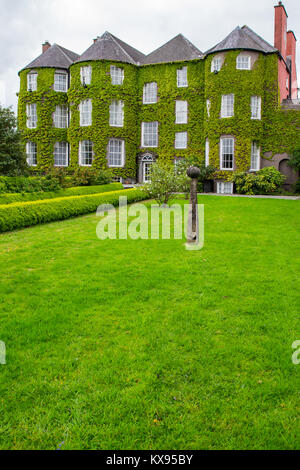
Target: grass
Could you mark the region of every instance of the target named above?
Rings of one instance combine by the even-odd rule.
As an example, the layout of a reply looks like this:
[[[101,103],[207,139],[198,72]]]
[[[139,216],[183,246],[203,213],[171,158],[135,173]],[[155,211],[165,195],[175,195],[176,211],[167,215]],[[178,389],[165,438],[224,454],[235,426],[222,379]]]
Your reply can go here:
[[[6,343],[7,365],[0,365],[0,449],[56,449],[60,443],[62,449],[300,449],[299,415],[300,367],[292,364],[292,342],[300,338],[299,325],[299,201],[202,196],[198,201],[205,204],[205,246],[201,251],[187,252],[180,240],[134,240],[101,241],[96,238],[95,230],[98,219],[90,215],[0,235],[1,293],[0,339]]]

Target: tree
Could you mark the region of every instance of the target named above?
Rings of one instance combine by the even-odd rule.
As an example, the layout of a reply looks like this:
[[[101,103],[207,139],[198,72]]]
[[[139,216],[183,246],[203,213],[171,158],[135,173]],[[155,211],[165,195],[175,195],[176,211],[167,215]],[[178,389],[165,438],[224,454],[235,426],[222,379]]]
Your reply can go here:
[[[21,140],[21,135],[17,127],[17,123],[15,115],[11,108],[4,108],[0,106],[0,174],[5,175],[16,175],[25,174],[28,167],[26,160],[26,155]]]
[[[180,173],[176,171],[176,167],[173,165],[168,165],[160,161],[153,163],[151,170],[151,182],[145,185],[145,189],[149,196],[157,201],[161,205],[167,205],[169,201],[175,193],[180,192],[184,192],[189,180],[186,173]]]

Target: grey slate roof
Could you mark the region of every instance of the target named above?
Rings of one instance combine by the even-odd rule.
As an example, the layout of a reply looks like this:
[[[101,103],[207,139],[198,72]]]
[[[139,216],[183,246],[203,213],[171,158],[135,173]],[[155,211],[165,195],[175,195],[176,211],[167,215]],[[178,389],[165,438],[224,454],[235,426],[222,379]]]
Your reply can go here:
[[[198,49],[187,39],[181,34],[178,35],[148,55],[147,56],[142,64],[151,64],[171,62],[198,59],[204,56],[203,55],[202,52]]]
[[[56,44],[53,44],[43,53],[31,62],[25,67],[22,70],[30,68],[47,67],[53,67],[57,68],[68,69],[73,62],[78,59],[79,55],[75,53]]]
[[[244,49],[257,51],[266,53],[270,53],[277,52],[277,49],[276,49],[263,39],[247,26],[246,25],[241,28],[239,26],[232,31],[225,39],[212,48],[208,50],[205,54],[209,54],[222,51],[233,49]]]
[[[134,64],[141,63],[146,56],[136,49],[125,43],[107,31],[102,36],[97,38],[95,42],[75,61],[80,62],[92,60],[108,60],[117,61]]]

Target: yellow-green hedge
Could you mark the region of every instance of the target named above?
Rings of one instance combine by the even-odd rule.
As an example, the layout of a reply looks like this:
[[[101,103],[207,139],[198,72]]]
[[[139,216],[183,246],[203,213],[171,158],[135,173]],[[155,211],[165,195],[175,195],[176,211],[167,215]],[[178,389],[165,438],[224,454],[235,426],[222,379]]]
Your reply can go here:
[[[7,205],[0,205],[0,232],[3,232],[38,224],[65,219],[75,216],[95,212],[98,206],[102,204],[111,204],[118,207],[120,196],[127,196],[128,204],[145,199],[147,197],[143,189],[132,189],[109,192],[102,194],[94,194],[43,200],[20,203],[15,203]]]
[[[46,192],[24,193],[6,193],[0,195],[0,205],[5,204],[9,204],[18,202],[22,202],[35,201],[40,200],[75,196],[93,194],[99,194],[101,193],[115,191],[123,189],[123,185],[120,183],[110,183],[110,184],[94,186],[82,186],[67,188],[62,190],[56,191]]]

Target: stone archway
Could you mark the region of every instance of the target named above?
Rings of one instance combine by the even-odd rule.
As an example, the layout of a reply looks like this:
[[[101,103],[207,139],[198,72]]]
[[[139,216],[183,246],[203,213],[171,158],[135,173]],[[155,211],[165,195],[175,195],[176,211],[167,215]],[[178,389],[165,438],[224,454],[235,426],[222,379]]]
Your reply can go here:
[[[289,159],[282,159],[279,163],[279,164],[278,168],[281,173],[286,176],[286,179],[283,185],[284,189],[291,189],[291,186],[296,183],[298,179],[298,175],[296,171],[291,167],[288,164]]]

